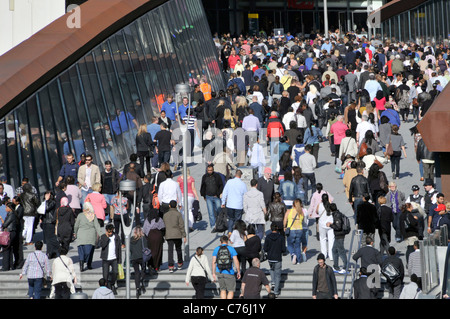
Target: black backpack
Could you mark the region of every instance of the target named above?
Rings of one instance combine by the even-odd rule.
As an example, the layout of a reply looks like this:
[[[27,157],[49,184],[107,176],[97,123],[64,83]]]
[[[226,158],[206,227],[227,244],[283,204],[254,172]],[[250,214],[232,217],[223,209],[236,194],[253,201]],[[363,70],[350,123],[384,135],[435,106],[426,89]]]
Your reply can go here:
[[[342,230],[344,233],[345,234],[349,234],[351,230],[350,222],[349,218],[345,215],[341,213],[342,219]]]
[[[215,226],[216,232],[223,232],[227,230],[228,228],[228,224],[227,213],[226,208],[221,208],[217,217]]]
[[[232,269],[232,259],[231,254],[227,246],[228,245],[221,245],[217,253],[216,260],[219,271],[228,270]]]

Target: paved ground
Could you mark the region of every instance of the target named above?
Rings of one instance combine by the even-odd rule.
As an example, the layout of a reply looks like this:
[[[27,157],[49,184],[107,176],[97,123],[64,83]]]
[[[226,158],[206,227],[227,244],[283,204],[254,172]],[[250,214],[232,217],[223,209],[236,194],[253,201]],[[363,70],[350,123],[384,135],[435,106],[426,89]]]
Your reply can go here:
[[[346,198],[342,181],[337,173],[334,172],[334,161],[329,150],[329,142],[321,142],[321,147],[319,153],[319,167],[316,173],[316,180],[324,185],[324,189],[331,193],[338,208],[342,212],[348,216],[353,216],[353,212],[351,207]],[[422,184],[419,180],[419,168],[415,159],[414,148],[414,143],[409,130],[414,124],[412,123],[406,123],[401,126],[400,131],[406,143],[407,153],[407,158],[401,160],[401,170],[400,179],[396,180],[400,190],[404,192],[406,196],[410,194],[411,185],[418,184],[421,188],[421,192],[423,195],[423,189]],[[200,207],[204,220],[194,224],[194,231],[189,234],[189,255],[192,256],[198,246],[203,246],[209,259],[211,259],[212,250],[219,244],[219,238],[221,234],[211,233],[208,220],[208,215],[205,202],[201,198],[200,203]],[[316,263],[316,257],[320,250],[320,246],[319,242],[315,237],[315,224],[311,229],[313,236],[309,236],[308,249],[307,254],[308,258],[307,262],[294,265],[291,264],[289,256],[285,256],[283,260],[283,270],[296,273],[311,272]],[[201,177],[205,171],[205,163],[190,165],[191,175],[195,178],[197,191],[199,192]],[[403,243],[396,244],[394,241],[392,244],[400,252],[400,256],[404,259],[404,253],[407,246]],[[78,263],[77,250],[75,241],[69,254],[73,259],[74,263]],[[94,268],[101,267],[100,252],[97,248],[94,257]],[[163,255],[163,264],[161,268],[161,273],[168,273],[167,258],[166,250]],[[390,181],[392,175],[389,163],[383,169]],[[345,240],[345,246],[347,250],[350,246],[351,236],[347,236]],[[38,227],[37,239],[42,239],[42,232]],[[34,250],[34,246],[29,246],[24,249],[30,251]],[[176,171],[173,178],[177,178],[181,172]],[[270,225],[268,222],[266,226],[266,231],[270,230]],[[262,264],[263,269],[268,267],[267,262]],[[378,248],[378,234],[376,237],[376,244]],[[19,274],[19,269],[13,272]],[[332,264],[328,259],[327,264]],[[188,267],[186,262],[184,268]]]

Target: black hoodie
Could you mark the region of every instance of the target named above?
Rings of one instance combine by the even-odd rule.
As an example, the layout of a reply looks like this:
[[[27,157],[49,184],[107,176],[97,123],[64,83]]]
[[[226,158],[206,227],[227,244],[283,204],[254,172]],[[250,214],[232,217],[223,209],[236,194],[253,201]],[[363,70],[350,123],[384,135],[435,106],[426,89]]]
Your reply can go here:
[[[286,251],[286,247],[284,237],[280,233],[276,232],[273,232],[266,236],[264,244],[264,251],[267,252],[267,257],[268,261],[275,261],[279,262],[282,261],[282,256]]]

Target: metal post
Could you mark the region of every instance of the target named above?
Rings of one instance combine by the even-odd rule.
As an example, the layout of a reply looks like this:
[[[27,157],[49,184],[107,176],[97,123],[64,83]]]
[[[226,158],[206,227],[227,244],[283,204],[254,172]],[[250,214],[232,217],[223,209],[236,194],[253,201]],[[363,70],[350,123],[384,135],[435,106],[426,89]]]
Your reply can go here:
[[[327,4],[327,0],[324,0],[323,4],[324,6],[324,30],[325,34],[324,37],[327,38],[328,38],[328,13]]]
[[[187,171],[187,123],[183,124],[181,122],[181,117],[180,120],[180,129],[182,134],[183,160],[183,187],[184,191],[183,198],[183,205],[185,229],[186,234],[185,255],[185,261],[189,260],[190,255],[189,248],[189,219],[188,202],[188,198]],[[178,101],[178,97],[182,97],[187,96],[189,100],[189,106],[190,106],[191,101],[190,96],[190,88],[188,84],[176,84],[175,88],[177,99],[176,97],[177,113],[179,113]],[[189,107],[187,111],[188,121],[191,113],[191,108]]]
[[[136,199],[136,182],[131,180],[124,180],[120,182],[119,191],[119,198],[121,210],[121,215],[122,228],[125,236],[126,254],[126,299],[130,299],[130,275],[131,271],[130,258],[130,238],[132,230],[133,222],[134,222]],[[134,197],[130,212],[130,222],[128,226],[125,224],[122,212],[123,212],[122,199],[122,191],[134,191]]]

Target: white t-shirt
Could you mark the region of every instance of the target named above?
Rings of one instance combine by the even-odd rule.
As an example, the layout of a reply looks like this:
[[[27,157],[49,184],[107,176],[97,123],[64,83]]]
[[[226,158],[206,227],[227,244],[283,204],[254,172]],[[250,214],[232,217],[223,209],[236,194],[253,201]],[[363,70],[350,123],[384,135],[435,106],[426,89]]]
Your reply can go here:
[[[86,187],[81,188],[86,191],[87,191],[92,187],[91,182],[91,176],[92,168],[87,166],[86,167],[86,172],[85,181]]]
[[[117,258],[116,254],[115,239],[115,235],[113,235],[109,238],[110,242],[108,246],[108,255],[107,260],[113,260]]]
[[[240,247],[245,247],[245,243],[243,238],[240,235],[238,231],[239,230],[233,230],[233,231],[230,237],[230,241],[233,243],[232,246],[233,247],[235,248]]]

